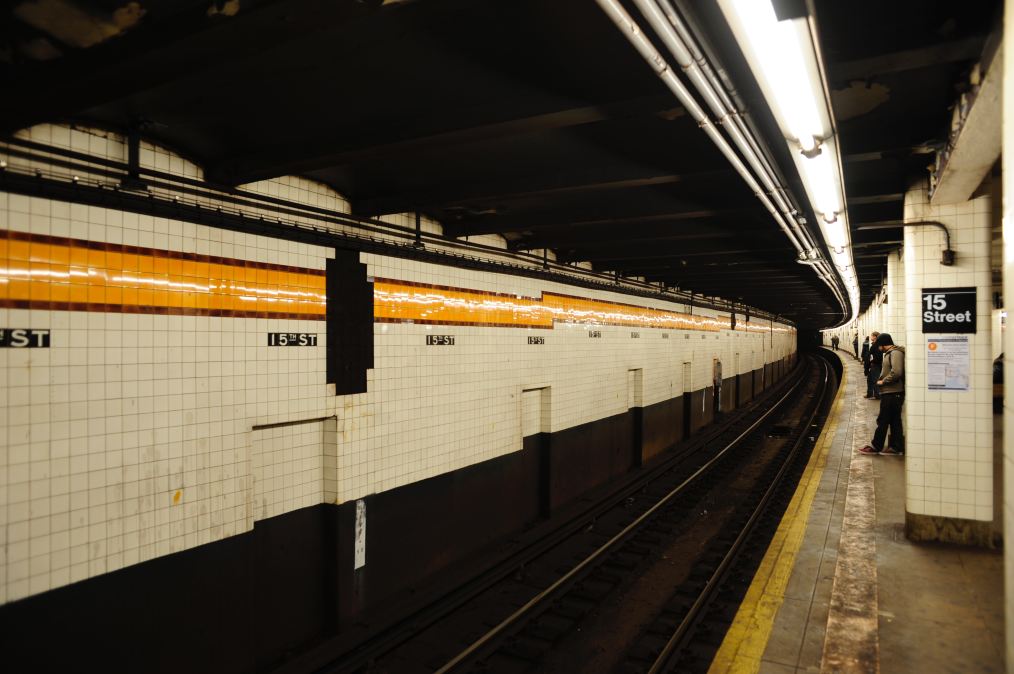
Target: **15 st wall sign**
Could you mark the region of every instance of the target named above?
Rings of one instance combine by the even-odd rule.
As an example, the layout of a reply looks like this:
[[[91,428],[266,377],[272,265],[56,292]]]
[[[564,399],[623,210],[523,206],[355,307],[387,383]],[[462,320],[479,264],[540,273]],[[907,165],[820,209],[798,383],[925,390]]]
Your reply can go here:
[[[964,287],[960,288],[922,288],[922,333],[975,333],[977,320],[976,307],[976,287]]]
[[[317,346],[317,333],[268,333],[268,346]]]
[[[43,330],[0,328],[0,348],[50,348],[50,330]]]

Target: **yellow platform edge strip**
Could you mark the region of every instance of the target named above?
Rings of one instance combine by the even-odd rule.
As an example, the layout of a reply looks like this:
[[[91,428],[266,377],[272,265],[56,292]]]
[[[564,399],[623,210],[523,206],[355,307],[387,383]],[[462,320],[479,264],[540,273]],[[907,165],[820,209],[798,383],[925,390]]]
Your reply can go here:
[[[709,674],[753,674],[759,671],[765,650],[803,539],[811,508],[825,468],[830,449],[837,431],[839,412],[843,402],[848,380],[847,368],[843,368],[842,380],[826,424],[820,435],[794,494],[737,613],[709,669]]]

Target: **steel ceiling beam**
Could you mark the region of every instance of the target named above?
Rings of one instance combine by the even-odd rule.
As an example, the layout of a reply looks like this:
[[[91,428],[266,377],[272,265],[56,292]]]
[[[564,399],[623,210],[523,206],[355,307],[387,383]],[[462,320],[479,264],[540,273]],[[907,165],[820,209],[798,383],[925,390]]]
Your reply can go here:
[[[642,174],[638,176],[621,176],[612,168],[612,175],[594,174],[578,171],[561,176],[527,175],[523,178],[503,181],[490,180],[480,184],[457,186],[448,189],[424,190],[410,193],[375,196],[353,200],[353,210],[355,214],[372,216],[403,212],[441,210],[457,207],[481,208],[519,200],[553,198],[597,192],[606,192],[735,178],[731,171],[712,171],[678,174]]]
[[[410,161],[412,156],[445,151],[449,148],[493,140],[501,141],[512,136],[556,130],[611,120],[655,110],[674,108],[671,98],[660,96],[648,96],[633,99],[576,107],[564,108],[503,120],[503,107],[488,107],[476,112],[476,116],[488,119],[466,127],[441,131],[414,129],[400,131],[401,139],[389,140],[397,134],[386,128],[380,130],[375,137],[367,137],[354,146],[322,148],[319,141],[311,148],[300,148],[296,153],[289,148],[276,148],[274,152],[265,151],[254,155],[226,158],[211,168],[210,174],[221,183],[238,184],[284,175],[305,173],[367,161],[395,160],[401,162]]]
[[[829,79],[840,81],[866,80],[878,75],[908,71],[928,67],[976,59],[981,55],[986,36],[978,36],[970,38],[940,43],[927,47],[897,51],[876,56],[833,64],[829,68]]]
[[[519,219],[502,221],[491,215],[478,222],[446,222],[443,228],[448,236],[458,237],[487,234],[497,234],[548,229],[567,229],[608,225],[620,227],[638,224],[672,223],[740,215],[756,215],[757,208],[730,208],[728,209],[697,209],[631,216],[586,220],[567,221],[561,218],[523,221]]]

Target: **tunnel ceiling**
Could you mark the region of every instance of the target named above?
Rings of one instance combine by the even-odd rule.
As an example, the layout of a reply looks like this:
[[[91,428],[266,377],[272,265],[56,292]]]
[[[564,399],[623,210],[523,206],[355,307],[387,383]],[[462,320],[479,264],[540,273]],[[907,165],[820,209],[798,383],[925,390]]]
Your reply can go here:
[[[808,328],[837,322],[837,304],[809,267],[796,264],[794,249],[743,182],[592,0],[433,0],[362,2],[354,0],[222,1],[150,0],[146,2],[32,0],[8,5],[1,65],[9,104],[0,111],[3,134],[44,121],[73,121],[121,129],[140,123],[145,134],[203,165],[209,181],[235,185],[286,174],[302,175],[327,183],[349,198],[355,213],[368,216],[417,210],[442,222],[447,235],[461,237],[498,232],[518,250],[551,248],[561,261],[589,261],[597,268],[744,302],[785,316]],[[852,226],[901,220],[901,195],[912,178],[921,175],[947,130],[950,106],[998,11],[991,2],[891,2],[819,0],[816,7],[841,135]],[[713,2],[697,2],[698,19],[800,200],[806,201],[783,144]],[[865,306],[884,275],[884,253],[902,237],[898,228],[853,231]]]

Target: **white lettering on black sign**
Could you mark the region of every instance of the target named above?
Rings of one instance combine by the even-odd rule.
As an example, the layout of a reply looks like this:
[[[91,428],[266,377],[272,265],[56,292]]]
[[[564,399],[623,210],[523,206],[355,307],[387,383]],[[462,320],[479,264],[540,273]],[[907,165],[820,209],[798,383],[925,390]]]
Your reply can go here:
[[[11,348],[50,348],[50,330],[18,329],[4,328],[0,330],[0,347]]]
[[[429,345],[450,346],[455,344],[455,337],[450,335],[427,335],[426,344]]]
[[[601,338],[601,331],[597,330],[592,330],[588,332],[589,339],[590,338]]]
[[[268,346],[317,346],[317,337],[316,333],[268,333]]]
[[[545,345],[545,337],[528,336],[528,344],[533,345]]]
[[[922,333],[975,333],[977,320],[976,307],[976,287],[964,288],[922,288]]]

